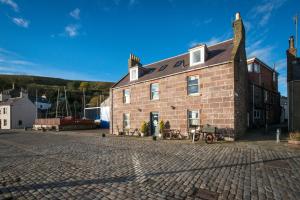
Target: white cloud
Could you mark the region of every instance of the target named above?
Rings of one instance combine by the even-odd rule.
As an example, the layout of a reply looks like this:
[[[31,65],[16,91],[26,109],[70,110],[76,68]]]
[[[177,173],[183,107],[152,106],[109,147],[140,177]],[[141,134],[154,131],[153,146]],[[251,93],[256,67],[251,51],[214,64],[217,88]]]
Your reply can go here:
[[[17,3],[16,3],[12,0],[0,0],[1,3],[4,4],[8,5],[9,6],[16,12],[20,11],[19,10],[19,7]]]
[[[275,0],[269,1],[271,0],[265,0],[262,4],[260,1],[259,5],[258,5],[251,9],[251,10],[249,13],[249,14],[252,18],[257,20],[259,25],[262,26],[266,25],[269,21],[274,11],[275,11],[281,7],[287,0]]]
[[[257,57],[263,61],[267,63],[271,63],[269,62],[271,61],[273,57],[272,56],[272,51],[274,50],[274,46],[268,46],[264,47],[260,47],[249,52],[249,54],[247,51],[248,57]]]
[[[75,19],[79,20],[80,18],[80,10],[81,9],[77,8],[75,9],[69,13],[71,17],[73,17]]]
[[[13,18],[12,21],[17,25],[24,28],[28,28],[30,23],[28,20],[21,18]]]
[[[72,38],[77,36],[79,33],[78,31],[80,27],[79,25],[69,24],[71,25],[67,25],[65,28],[65,32],[68,36]]]

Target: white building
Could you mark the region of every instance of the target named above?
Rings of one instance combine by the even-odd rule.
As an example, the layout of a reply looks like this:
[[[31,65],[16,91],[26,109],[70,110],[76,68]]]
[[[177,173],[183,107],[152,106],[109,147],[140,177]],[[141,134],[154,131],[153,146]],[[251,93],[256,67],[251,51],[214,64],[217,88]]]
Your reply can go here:
[[[13,98],[9,98],[4,101],[0,102],[0,129],[16,129],[28,127],[32,127],[33,124],[36,117],[36,108],[34,104],[30,101],[27,94],[21,92],[19,97]]]

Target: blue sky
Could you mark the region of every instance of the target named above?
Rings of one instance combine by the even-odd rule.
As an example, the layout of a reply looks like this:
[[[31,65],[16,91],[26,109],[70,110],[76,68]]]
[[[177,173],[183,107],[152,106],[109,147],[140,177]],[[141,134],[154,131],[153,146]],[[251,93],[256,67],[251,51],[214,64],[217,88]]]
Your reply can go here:
[[[263,1],[219,0],[96,0],[0,0],[0,73],[38,75],[83,80],[110,81],[118,81],[127,71],[127,60],[131,52],[139,56],[144,64],[149,63],[188,51],[189,47],[197,43],[212,44],[232,37],[232,22],[237,11],[241,13],[246,27],[247,47],[247,57],[256,56],[271,66],[275,63],[280,74],[279,85],[281,93],[286,95],[286,62],[285,52],[288,46],[288,37],[295,34],[295,27],[292,19],[295,14],[300,12],[300,4],[298,0],[267,0]]]

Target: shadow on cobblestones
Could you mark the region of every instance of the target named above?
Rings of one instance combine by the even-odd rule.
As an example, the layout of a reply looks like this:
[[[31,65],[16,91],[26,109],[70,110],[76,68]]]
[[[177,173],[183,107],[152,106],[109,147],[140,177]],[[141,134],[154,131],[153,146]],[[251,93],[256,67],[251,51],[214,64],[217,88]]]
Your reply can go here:
[[[122,183],[136,180],[142,177],[139,176],[124,176],[120,177],[115,177],[100,179],[83,180],[69,181],[61,181],[48,183],[34,184],[19,186],[9,187],[5,188],[11,191],[26,191],[34,189],[47,189],[63,187],[71,187],[85,185],[99,184],[116,183]],[[244,166],[262,163],[266,163],[270,162],[271,163],[275,161],[282,161],[296,158],[300,158],[300,156],[291,156],[289,157],[281,158],[265,160],[249,162],[234,164],[230,164],[208,167],[196,168],[179,170],[169,171],[158,172],[152,173],[147,173],[142,176],[149,178],[150,178],[154,176],[165,175],[176,174],[188,172],[192,172],[208,170],[212,170],[220,168],[227,168],[240,166]],[[283,167],[288,169],[288,166]]]

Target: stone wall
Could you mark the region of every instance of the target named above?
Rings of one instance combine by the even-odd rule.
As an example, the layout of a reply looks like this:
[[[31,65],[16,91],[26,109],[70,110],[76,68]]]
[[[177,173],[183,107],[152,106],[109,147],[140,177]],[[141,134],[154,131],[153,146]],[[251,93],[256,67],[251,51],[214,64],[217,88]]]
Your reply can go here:
[[[159,120],[169,121],[171,129],[180,129],[182,133],[186,134],[188,126],[187,113],[188,110],[200,110],[200,125],[209,124],[214,125],[220,128],[234,128],[234,76],[232,63],[203,68],[188,72],[177,74],[171,76],[120,88],[113,88],[111,92],[113,100],[112,125],[111,131],[115,134],[117,134],[117,125],[121,130],[123,126],[123,113],[130,113],[130,128],[140,128],[143,121],[150,121],[150,112],[159,112]],[[187,77],[192,75],[199,75],[200,81],[200,94],[197,96],[187,96]],[[159,100],[150,100],[150,84],[159,82]],[[131,100],[130,104],[123,104],[123,90],[130,87],[131,93]]]

